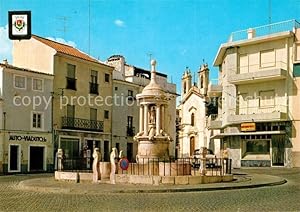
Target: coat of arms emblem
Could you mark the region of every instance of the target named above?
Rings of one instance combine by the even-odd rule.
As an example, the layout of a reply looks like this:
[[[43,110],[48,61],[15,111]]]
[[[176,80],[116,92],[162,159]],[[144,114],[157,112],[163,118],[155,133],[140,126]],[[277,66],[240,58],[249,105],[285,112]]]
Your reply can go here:
[[[17,18],[14,23],[15,28],[19,31],[23,30],[25,26],[25,21],[21,18]]]

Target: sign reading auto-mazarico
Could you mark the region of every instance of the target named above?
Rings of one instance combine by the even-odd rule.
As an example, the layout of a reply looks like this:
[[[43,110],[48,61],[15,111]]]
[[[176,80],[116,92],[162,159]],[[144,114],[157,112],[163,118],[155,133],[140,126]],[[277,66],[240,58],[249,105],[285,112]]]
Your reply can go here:
[[[25,136],[17,135],[10,135],[9,137],[9,141],[26,141],[41,142],[47,142],[47,141],[46,137],[38,136],[33,136],[23,135]]]

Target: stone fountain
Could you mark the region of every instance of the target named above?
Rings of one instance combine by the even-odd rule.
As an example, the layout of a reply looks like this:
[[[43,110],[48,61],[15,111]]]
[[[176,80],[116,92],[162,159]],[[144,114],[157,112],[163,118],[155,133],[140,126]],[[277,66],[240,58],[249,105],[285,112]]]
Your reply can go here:
[[[137,95],[137,99],[140,105],[140,110],[139,131],[135,137],[135,139],[138,143],[138,148],[137,155],[136,159],[137,163],[146,163],[159,160],[162,161],[169,161],[169,145],[172,140],[166,131],[165,132],[166,127],[165,123],[166,109],[170,100],[170,96],[164,90],[156,81],[156,61],[152,59],[151,64],[151,80],[149,84],[143,89],[142,93]]]

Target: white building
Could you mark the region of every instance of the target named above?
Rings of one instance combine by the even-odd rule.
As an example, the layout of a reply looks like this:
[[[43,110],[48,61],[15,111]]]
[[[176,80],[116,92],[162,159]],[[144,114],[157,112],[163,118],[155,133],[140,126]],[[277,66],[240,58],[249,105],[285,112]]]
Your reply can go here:
[[[0,153],[0,173],[21,173],[47,171],[53,171],[53,145],[51,123],[51,95],[53,83],[53,75],[16,67],[9,65],[6,61],[0,64]]]
[[[192,76],[190,71],[188,68],[184,73],[182,79],[181,99],[180,103],[178,107],[180,122],[179,120],[178,139],[178,157],[189,157],[193,155],[195,149],[200,149],[200,147],[206,147],[211,149],[217,153],[219,152],[219,147],[209,141],[211,130],[206,128],[206,119],[207,109],[208,105],[214,107],[215,102],[207,96],[208,85],[209,75],[209,70],[207,65],[202,65],[198,73],[198,83],[192,83]]]
[[[142,91],[145,86],[150,83],[150,71],[130,65],[126,64],[124,56],[118,55],[114,55],[107,59],[107,64],[114,67],[113,76],[113,96],[116,101],[113,105],[112,114],[112,146],[118,147],[118,150],[123,150],[124,155],[129,159],[132,160],[136,158],[137,148],[137,142],[133,141],[133,137],[139,132],[139,108],[135,96]],[[175,155],[175,144],[176,130],[175,126],[176,106],[176,99],[173,99],[166,111],[168,131],[174,141],[170,145],[170,155],[174,157]],[[169,93],[176,96],[176,85],[167,81],[167,75],[161,73],[157,73],[157,83],[161,86]]]
[[[233,168],[259,166],[269,166],[300,167],[300,135],[299,130],[300,124],[299,99],[300,41],[300,33],[299,29],[300,25],[297,21],[291,20],[232,33],[229,41],[221,45],[215,58],[214,65],[219,67],[219,85],[211,88],[210,93],[222,93],[222,103],[217,114],[208,120],[208,127],[220,130],[222,132],[211,136],[211,140],[217,139],[221,139],[221,149],[229,149],[229,157],[233,159]]]

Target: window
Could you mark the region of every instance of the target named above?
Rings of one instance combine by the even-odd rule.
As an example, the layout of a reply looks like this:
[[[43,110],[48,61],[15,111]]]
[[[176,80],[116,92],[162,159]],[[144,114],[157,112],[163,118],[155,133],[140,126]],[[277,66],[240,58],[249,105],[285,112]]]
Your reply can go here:
[[[128,90],[128,100],[132,101],[133,99],[134,101],[133,91],[132,90]]]
[[[66,80],[67,78],[66,88],[69,89],[76,90],[76,83],[75,74],[76,66],[71,64],[67,64],[67,75]]]
[[[204,82],[203,78],[203,75],[201,75],[200,78],[200,88],[203,88],[204,87],[203,83],[204,84],[203,80]]]
[[[270,49],[272,50],[265,50],[260,52],[260,67],[263,68],[267,67],[271,67],[275,66],[275,53],[274,49]]]
[[[90,109],[90,120],[95,121],[97,120],[97,109],[91,108]]]
[[[60,149],[61,147],[64,151],[66,158],[70,159],[74,158],[78,158],[79,154],[79,139],[65,138],[61,138],[60,143]]]
[[[132,116],[128,116],[127,119],[127,125],[132,128],[133,124],[133,117]]]
[[[98,94],[96,95],[100,94],[98,92],[98,85],[97,80],[98,82],[97,78],[98,80],[98,72],[93,70],[91,70],[91,76],[90,89],[90,93],[93,94]]]
[[[268,140],[247,140],[246,143],[245,148],[246,146],[245,155],[250,154],[269,154],[270,150],[270,141]]]
[[[41,79],[37,79],[33,78],[32,81],[32,89],[36,91],[43,91],[43,80]]]
[[[119,90],[118,89],[118,87],[115,87],[115,91]]]
[[[127,136],[134,136],[135,132],[135,128],[133,126],[133,117],[131,116],[127,116]]]
[[[186,82],[184,82],[183,87],[183,92],[185,95],[186,91]]]
[[[244,73],[248,73],[249,71],[249,64],[248,55],[246,54],[241,54],[239,57],[239,68],[238,70],[240,74]]]
[[[105,110],[104,113],[104,117],[105,119],[109,119],[109,111]]]
[[[293,69],[293,76],[296,77],[300,77],[300,63],[298,64],[294,64]]]
[[[22,76],[19,76],[15,75],[14,78],[14,86],[15,88],[26,89],[26,77]]]
[[[105,82],[108,82],[109,84],[110,80],[110,75],[109,74],[105,74]]]
[[[193,112],[191,115],[191,126],[194,126],[195,125],[195,121],[194,118],[195,120],[194,114]]]
[[[34,112],[32,114],[32,128],[35,129],[42,129],[42,120],[43,116],[42,118],[43,114],[42,113]]]
[[[274,90],[270,90],[268,91],[260,91],[259,94],[259,106],[262,107],[274,107],[275,103],[275,92]]]

